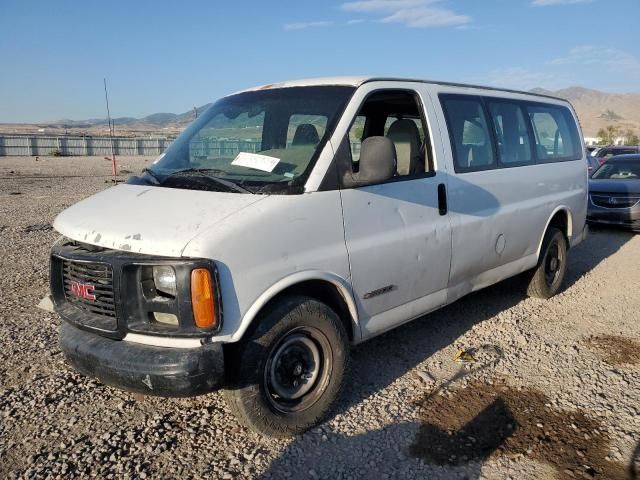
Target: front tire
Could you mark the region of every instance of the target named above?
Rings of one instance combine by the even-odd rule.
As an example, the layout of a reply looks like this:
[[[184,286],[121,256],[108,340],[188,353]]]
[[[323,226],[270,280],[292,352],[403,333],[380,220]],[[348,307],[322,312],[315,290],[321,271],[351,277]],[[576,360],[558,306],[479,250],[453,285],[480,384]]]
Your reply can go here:
[[[530,273],[526,292],[528,296],[544,299],[550,298],[556,294],[563,283],[566,270],[567,254],[567,241],[562,231],[554,227],[550,227],[547,231],[544,237],[540,256],[537,266]]]
[[[348,365],[348,336],[338,315],[326,305],[312,298],[300,296],[289,296],[283,298],[258,318],[256,328],[248,334],[248,338],[231,347],[226,363],[228,378],[224,393],[230,408],[243,424],[260,434],[277,437],[288,437],[304,431],[319,423],[331,412],[342,389]]]

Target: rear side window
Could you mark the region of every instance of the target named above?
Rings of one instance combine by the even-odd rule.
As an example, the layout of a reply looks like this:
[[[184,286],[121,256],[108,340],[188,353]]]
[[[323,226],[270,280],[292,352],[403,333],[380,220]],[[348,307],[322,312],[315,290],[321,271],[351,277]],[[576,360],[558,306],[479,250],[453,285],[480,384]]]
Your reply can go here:
[[[504,102],[489,101],[488,104],[490,114],[492,118],[497,146],[498,155],[500,163],[506,166],[524,165],[534,163],[531,146],[530,138],[525,118],[525,114],[519,104]]]
[[[445,95],[441,97],[451,141],[456,172],[465,172],[495,168],[496,162],[493,150],[487,121],[481,100],[475,97],[462,97]]]
[[[579,137],[575,123],[571,114],[567,108],[545,105],[528,105],[527,110],[533,129],[535,141],[536,155],[539,162],[549,162],[567,160],[576,160],[582,158],[582,154]]]

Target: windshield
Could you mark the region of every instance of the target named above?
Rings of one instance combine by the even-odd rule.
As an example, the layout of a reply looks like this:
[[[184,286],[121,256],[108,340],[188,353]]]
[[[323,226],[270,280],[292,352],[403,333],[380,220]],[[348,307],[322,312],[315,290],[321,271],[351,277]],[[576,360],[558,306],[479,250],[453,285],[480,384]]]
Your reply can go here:
[[[226,191],[248,191],[252,193],[295,193],[301,191],[317,157],[329,136],[353,91],[354,87],[332,86],[317,86],[258,90],[225,97],[213,105],[172,143],[166,151],[147,171],[157,185],[177,188],[220,189]]]
[[[592,179],[598,179],[622,180],[629,179],[640,179],[640,158],[636,159],[610,159],[605,163],[593,174]]]

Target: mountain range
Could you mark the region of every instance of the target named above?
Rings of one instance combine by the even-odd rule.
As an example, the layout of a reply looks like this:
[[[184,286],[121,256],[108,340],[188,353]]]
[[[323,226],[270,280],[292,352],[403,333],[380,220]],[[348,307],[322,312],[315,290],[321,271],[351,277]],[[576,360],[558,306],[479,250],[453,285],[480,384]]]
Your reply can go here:
[[[596,137],[598,130],[609,125],[614,125],[623,131],[631,130],[640,135],[640,94],[634,93],[621,94],[617,93],[611,93],[580,87],[572,87],[554,91],[538,88],[532,90],[533,93],[540,93],[563,98],[571,102],[577,112],[585,137]]]
[[[634,93],[625,94],[611,93],[580,87],[572,87],[554,91],[536,87],[531,92],[561,97],[571,102],[577,112],[585,137],[595,137],[599,129],[612,124],[623,131],[631,130],[640,135],[640,94]],[[180,114],[168,113],[155,113],[141,118],[121,117],[113,119],[116,136],[147,136],[151,135],[174,136],[181,132],[195,117],[212,104],[206,104],[197,108]],[[86,120],[61,120],[49,123],[29,124],[0,124],[0,133],[25,133],[106,135],[109,133],[107,119],[88,119]]]
[[[112,121],[115,125],[155,125],[161,127],[177,124],[189,124],[195,117],[196,112],[191,110],[182,114],[168,113],[155,113],[141,118],[129,117],[121,117],[113,118]],[[88,128],[98,125],[108,125],[107,118],[101,118],[99,119],[75,120],[63,119],[52,123],[55,125],[60,125],[78,128]],[[196,109],[197,113],[201,113],[208,108],[211,104],[206,104]]]

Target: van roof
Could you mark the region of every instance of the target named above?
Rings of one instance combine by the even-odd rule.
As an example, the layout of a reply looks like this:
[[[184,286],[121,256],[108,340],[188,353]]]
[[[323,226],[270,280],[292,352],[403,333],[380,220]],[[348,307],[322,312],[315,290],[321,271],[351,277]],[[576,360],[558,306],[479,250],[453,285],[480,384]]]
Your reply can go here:
[[[562,98],[550,95],[511,89],[460,83],[410,78],[390,77],[343,76],[336,77],[324,77],[295,80],[267,84],[247,89],[242,91],[250,91],[279,88],[309,86],[338,85],[352,86],[357,87],[365,83],[376,81],[390,81],[415,82],[458,87],[479,89],[506,92],[548,98],[567,102],[567,100]]]

